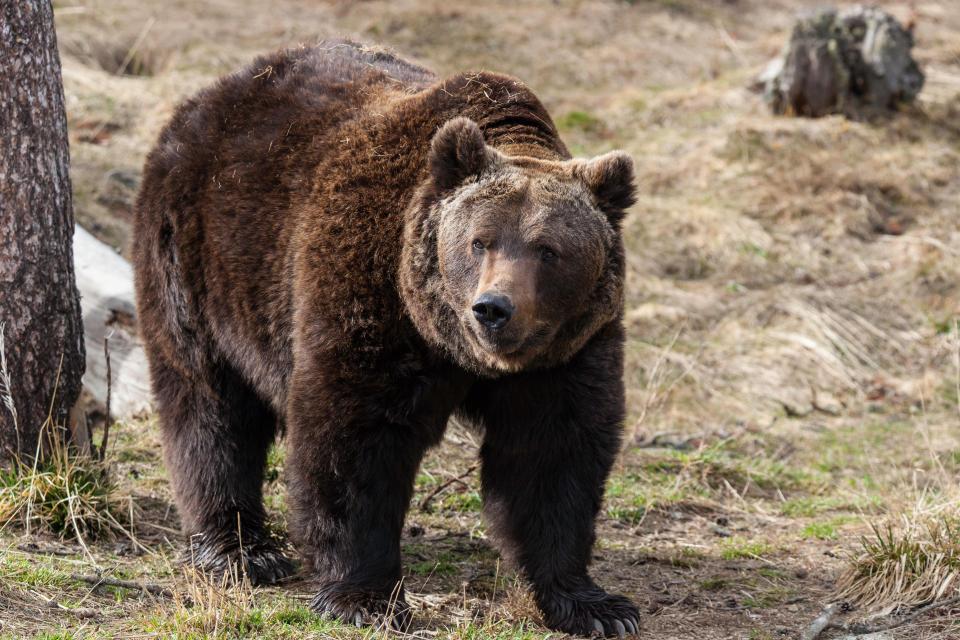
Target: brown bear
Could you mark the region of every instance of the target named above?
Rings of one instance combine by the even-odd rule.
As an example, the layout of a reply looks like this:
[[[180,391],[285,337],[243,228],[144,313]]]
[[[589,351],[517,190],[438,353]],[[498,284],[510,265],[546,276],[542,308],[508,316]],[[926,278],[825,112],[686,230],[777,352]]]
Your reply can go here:
[[[624,267],[620,222],[634,198],[632,161],[617,151],[589,160],[572,159],[543,106],[528,88],[511,77],[485,72],[460,74],[444,80],[391,54],[340,40],[266,55],[180,105],[148,157],[136,209],[134,255],[140,320],[161,424],[164,454],[195,566],[217,573],[235,562],[257,583],[276,581],[294,570],[267,531],[261,493],[267,450],[278,433],[285,433],[290,533],[318,590],[312,609],[353,623],[407,625],[411,617],[402,590],[400,537],[417,469],[426,449],[438,443],[451,416],[482,434],[482,487],[485,517],[493,538],[528,579],[547,626],[570,633],[620,635],[638,630],[639,610],[626,598],[605,593],[587,573],[606,478],[619,448],[624,415],[622,310]]]

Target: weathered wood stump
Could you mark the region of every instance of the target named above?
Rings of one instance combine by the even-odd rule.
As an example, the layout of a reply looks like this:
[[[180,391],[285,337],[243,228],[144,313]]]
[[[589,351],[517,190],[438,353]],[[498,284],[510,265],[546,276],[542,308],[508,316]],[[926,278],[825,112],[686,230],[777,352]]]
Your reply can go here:
[[[878,8],[856,6],[840,9],[822,9],[800,18],[781,56],[770,63],[759,79],[763,87],[764,97],[774,113],[812,117],[840,113],[852,118],[859,118],[876,112],[894,109],[900,104],[910,102],[919,94],[924,82],[924,75],[910,54],[914,43],[911,30],[902,26],[894,17]]]
[[[136,314],[132,267],[113,248],[99,241],[78,225],[74,234],[74,257],[77,285],[80,292],[86,350],[86,371],[83,377],[83,386],[97,404],[102,406],[106,403],[108,383],[104,338],[108,339],[110,359],[110,408],[112,418],[124,420],[148,411],[152,405],[147,359],[137,336],[135,320]]]

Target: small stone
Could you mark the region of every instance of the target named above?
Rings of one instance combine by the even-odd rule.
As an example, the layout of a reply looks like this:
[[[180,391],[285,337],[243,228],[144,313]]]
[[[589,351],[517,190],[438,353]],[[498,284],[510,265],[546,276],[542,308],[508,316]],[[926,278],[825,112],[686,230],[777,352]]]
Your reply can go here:
[[[833,395],[829,393],[818,391],[813,402],[813,406],[819,411],[835,416],[840,415],[844,407],[843,403]]]

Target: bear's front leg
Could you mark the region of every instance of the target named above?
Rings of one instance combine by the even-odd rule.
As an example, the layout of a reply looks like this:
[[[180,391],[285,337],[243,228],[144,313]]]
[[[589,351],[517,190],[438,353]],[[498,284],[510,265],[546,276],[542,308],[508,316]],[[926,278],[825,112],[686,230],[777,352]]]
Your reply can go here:
[[[289,404],[287,469],[291,536],[304,556],[306,567],[319,584],[311,607],[317,612],[359,625],[389,625],[403,631],[411,622],[402,584],[400,541],[405,513],[411,498],[416,471],[430,440],[419,428],[391,420],[381,393],[356,381],[347,384],[333,375],[325,376],[321,385],[311,374],[293,380]]]
[[[501,550],[517,564],[531,584],[546,626],[571,634],[619,636],[639,631],[639,610],[624,596],[608,594],[592,580],[587,571],[594,539],[594,522],[600,508],[606,479],[619,450],[624,410],[620,329],[614,324],[592,340],[571,362],[557,369],[523,374],[478,384],[462,407],[461,416],[484,428],[485,436],[481,451],[484,514]]]

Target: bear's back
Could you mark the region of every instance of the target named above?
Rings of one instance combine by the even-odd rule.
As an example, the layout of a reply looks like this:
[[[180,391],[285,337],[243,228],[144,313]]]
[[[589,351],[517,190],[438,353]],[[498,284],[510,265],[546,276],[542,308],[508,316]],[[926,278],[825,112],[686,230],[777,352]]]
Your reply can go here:
[[[288,338],[290,315],[288,250],[294,225],[291,210],[295,200],[309,195],[312,173],[337,146],[336,132],[343,122],[365,112],[366,103],[390,95],[415,93],[434,81],[432,73],[386,52],[346,42],[330,42],[311,47],[289,49],[264,56],[181,103],[145,162],[143,184],[137,201],[133,254],[146,330],[168,344],[170,351],[181,351],[184,340],[177,335],[190,335],[200,322],[210,327],[222,350],[235,360],[249,361],[241,370],[260,385],[266,397],[281,395],[278,372],[289,369]]]
[[[348,41],[333,41],[315,46],[284,50],[260,57],[243,69],[227,76],[183,103],[163,131],[155,148],[148,158],[147,171],[188,173],[194,176],[209,176],[223,166],[243,162],[255,164],[269,159],[275,167],[277,160],[289,159],[290,152],[302,150],[305,141],[315,145],[318,138],[355,113],[368,101],[375,99],[382,89],[412,93],[421,90],[437,79],[430,71],[401,59],[387,51],[361,46]],[[304,166],[303,157],[297,164]]]

